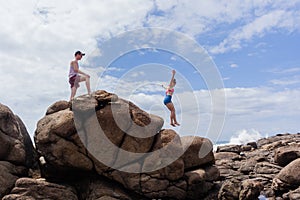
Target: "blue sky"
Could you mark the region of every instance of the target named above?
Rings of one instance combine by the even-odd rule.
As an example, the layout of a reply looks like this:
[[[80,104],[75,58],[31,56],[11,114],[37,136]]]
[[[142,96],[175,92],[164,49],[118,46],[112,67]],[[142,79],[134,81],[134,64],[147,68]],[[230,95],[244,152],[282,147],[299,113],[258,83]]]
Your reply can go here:
[[[281,33],[273,33],[262,38],[258,38],[254,41],[251,41],[246,47],[237,52],[231,52],[216,56],[214,59],[221,72],[223,77],[228,77],[229,79],[224,82],[227,87],[254,87],[264,85],[271,85],[273,80],[285,78],[289,75],[292,80],[295,75],[299,74],[299,70],[297,71],[300,61],[300,59],[298,55],[300,42],[298,34],[294,33],[284,35]],[[300,84],[291,84],[287,86],[290,88],[298,87]],[[296,69],[288,73],[287,69]]]
[[[82,70],[92,75],[92,89],[113,89],[123,75],[124,81],[120,81],[121,88],[135,89],[129,98],[142,108],[165,118],[165,128],[169,128],[168,123],[168,112],[161,103],[164,93],[159,84],[168,82],[171,68],[178,70],[177,77],[179,81],[176,87],[174,102],[176,106],[178,115],[183,121],[181,128],[175,128],[180,135],[190,135],[198,118],[200,127],[196,134],[214,139],[228,140],[239,137],[251,139],[263,136],[286,132],[294,133],[299,132],[300,107],[298,103],[300,98],[300,60],[299,56],[300,44],[300,1],[236,0],[187,1],[171,0],[120,0],[62,1],[31,0],[21,3],[16,0],[12,0],[0,7],[2,15],[0,20],[3,25],[0,31],[0,71],[2,75],[0,90],[0,102],[10,107],[25,123],[32,136],[37,122],[44,114],[48,106],[56,101],[69,98],[70,92],[67,77],[69,63],[73,58],[74,52],[79,49],[86,52],[87,56],[81,62]],[[226,117],[222,132],[212,136],[206,133],[209,126],[211,116],[218,114],[220,108],[213,110],[211,95],[203,78],[194,72],[192,64],[179,55],[193,50],[183,42],[176,45],[170,44],[177,52],[162,51],[148,46],[136,45],[136,51],[119,56],[109,67],[99,80],[98,76],[106,67],[92,60],[102,55],[104,42],[115,40],[121,35],[129,31],[144,28],[158,28],[179,33],[199,44],[205,51],[198,54],[204,58],[209,58],[219,72],[224,85],[223,91],[226,97]],[[127,44],[116,43],[113,50],[125,48]],[[189,98],[198,98],[197,107]],[[81,87],[78,94],[85,94],[85,88]],[[188,87],[190,83],[193,90]]]

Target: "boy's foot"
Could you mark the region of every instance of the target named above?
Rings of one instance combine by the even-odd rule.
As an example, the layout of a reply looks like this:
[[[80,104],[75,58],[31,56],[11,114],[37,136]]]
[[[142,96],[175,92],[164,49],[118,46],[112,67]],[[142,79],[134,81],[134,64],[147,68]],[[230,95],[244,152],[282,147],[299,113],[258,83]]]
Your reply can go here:
[[[170,125],[174,127],[175,127],[175,126],[172,122]]]
[[[175,122],[175,125],[179,126],[181,125],[177,122]]]
[[[83,95],[84,97],[91,98],[92,96],[92,94],[87,94]]]

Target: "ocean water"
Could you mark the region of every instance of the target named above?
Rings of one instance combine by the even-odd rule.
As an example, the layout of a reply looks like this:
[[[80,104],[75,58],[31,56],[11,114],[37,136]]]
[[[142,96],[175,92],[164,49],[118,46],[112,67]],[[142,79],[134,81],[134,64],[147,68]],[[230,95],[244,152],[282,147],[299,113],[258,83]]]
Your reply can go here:
[[[214,142],[213,149],[214,153],[216,151],[218,146],[220,146],[229,145],[230,143],[230,141],[219,141],[215,143]]]
[[[246,129],[238,131],[229,138],[226,140],[213,141],[214,146],[213,147],[214,151],[216,151],[218,145],[219,146],[235,144],[237,145],[246,144],[250,142],[254,142],[262,138],[267,137],[268,137],[268,135],[262,136],[262,134],[258,131],[254,129],[247,130]]]

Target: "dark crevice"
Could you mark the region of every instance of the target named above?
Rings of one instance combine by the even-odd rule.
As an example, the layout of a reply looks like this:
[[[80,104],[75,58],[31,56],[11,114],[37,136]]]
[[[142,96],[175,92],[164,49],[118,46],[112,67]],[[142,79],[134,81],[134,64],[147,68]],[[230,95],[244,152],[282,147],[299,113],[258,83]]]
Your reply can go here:
[[[156,135],[154,137],[153,142],[149,151],[149,152],[153,152],[154,148],[156,144],[159,139],[160,135],[161,137],[160,133],[165,129],[161,129],[163,130],[158,131]]]

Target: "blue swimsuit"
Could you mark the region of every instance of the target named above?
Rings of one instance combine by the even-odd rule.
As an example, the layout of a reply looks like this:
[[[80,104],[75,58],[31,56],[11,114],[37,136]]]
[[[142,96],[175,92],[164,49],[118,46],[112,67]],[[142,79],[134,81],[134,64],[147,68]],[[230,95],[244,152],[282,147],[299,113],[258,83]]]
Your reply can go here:
[[[169,103],[171,103],[172,96],[170,95],[166,95],[164,99],[164,103],[165,105]]]
[[[170,95],[170,93],[173,94],[174,90],[174,88],[170,89],[168,88],[166,92],[166,95],[164,99],[164,104],[167,105],[169,103],[171,103],[172,95]]]

